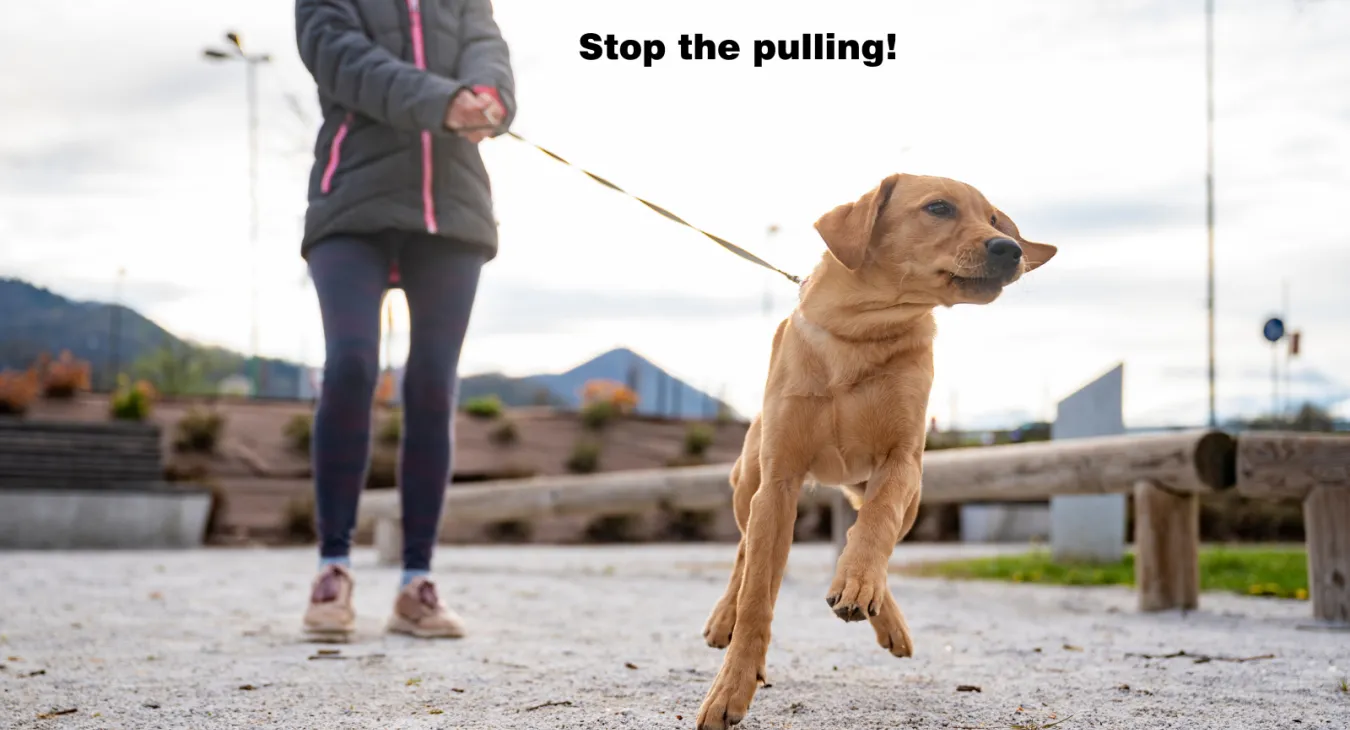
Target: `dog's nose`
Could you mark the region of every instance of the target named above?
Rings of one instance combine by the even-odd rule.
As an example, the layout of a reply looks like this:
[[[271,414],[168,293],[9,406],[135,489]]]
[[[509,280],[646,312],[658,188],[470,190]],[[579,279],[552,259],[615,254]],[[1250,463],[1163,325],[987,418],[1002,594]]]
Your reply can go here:
[[[1022,250],[1018,243],[1008,238],[1002,237],[996,237],[986,241],[986,247],[989,263],[995,267],[1011,268],[1019,262],[1022,255]]]

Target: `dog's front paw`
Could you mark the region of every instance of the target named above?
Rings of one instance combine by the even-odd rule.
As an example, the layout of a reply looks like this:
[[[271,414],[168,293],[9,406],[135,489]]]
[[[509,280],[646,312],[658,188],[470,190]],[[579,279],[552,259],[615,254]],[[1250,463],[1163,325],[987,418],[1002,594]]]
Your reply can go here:
[[[882,606],[878,614],[870,619],[879,645],[898,658],[912,657],[913,652],[913,641],[906,621],[892,594],[888,591],[884,594]]]
[[[697,730],[724,730],[740,723],[747,713],[759,682],[763,681],[762,670],[756,670],[755,665],[735,661],[728,657],[703,702],[697,717]]]
[[[841,561],[826,597],[827,603],[838,617],[845,621],[859,621],[879,615],[884,601],[889,595],[885,571],[864,570],[854,569]]]
[[[729,645],[735,625],[737,612],[734,595],[729,601],[726,596],[719,600],[706,622],[703,631],[703,635],[708,645],[714,648],[725,648]]]

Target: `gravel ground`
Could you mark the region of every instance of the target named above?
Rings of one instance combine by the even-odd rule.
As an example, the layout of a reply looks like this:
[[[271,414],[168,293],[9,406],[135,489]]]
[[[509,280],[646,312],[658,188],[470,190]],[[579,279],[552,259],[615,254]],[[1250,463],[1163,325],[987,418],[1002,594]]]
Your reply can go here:
[[[436,577],[446,598],[471,622],[469,639],[434,643],[382,635],[398,571],[377,566],[368,550],[355,556],[360,635],[336,655],[313,658],[323,646],[304,642],[297,629],[314,560],[311,550],[241,549],[164,553],[0,553],[0,726],[16,728],[653,728],[689,728],[723,654],[702,644],[701,624],[723,587],[733,548],[726,545],[681,546],[441,548]],[[1059,728],[1349,728],[1350,696],[1337,686],[1350,672],[1350,634],[1306,630],[1307,603],[1206,593],[1200,613],[1138,615],[1129,591],[892,579],[916,640],[916,658],[897,660],[875,645],[870,627],[836,620],[823,600],[832,567],[827,545],[798,545],[783,585],[768,666],[772,686],[759,691],[744,728],[1044,728],[1060,720]],[[898,548],[896,561],[950,555],[953,548],[917,545]],[[1179,651],[1183,658],[1143,658]]]

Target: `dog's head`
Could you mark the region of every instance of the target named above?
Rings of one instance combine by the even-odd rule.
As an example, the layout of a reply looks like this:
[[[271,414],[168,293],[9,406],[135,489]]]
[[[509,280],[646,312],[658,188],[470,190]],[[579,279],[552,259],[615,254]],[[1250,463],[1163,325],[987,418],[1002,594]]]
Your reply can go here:
[[[1056,254],[1056,247],[1023,239],[1013,221],[970,185],[946,178],[893,174],[857,201],[835,207],[814,224],[833,257],[869,287],[887,289],[906,302],[949,306],[960,303],[988,304],[1021,275],[1045,264]]]

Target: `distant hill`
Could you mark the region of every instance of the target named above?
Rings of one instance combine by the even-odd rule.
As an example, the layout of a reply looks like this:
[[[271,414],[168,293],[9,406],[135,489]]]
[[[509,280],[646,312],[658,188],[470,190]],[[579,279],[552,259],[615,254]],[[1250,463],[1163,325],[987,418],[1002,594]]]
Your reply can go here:
[[[731,410],[718,399],[682,381],[640,355],[626,348],[619,348],[602,354],[563,373],[531,376],[526,380],[546,387],[567,405],[573,407],[580,406],[582,388],[587,381],[595,379],[611,380],[626,384],[639,395],[638,413],[684,419],[715,418],[721,409]]]
[[[231,375],[247,375],[248,357],[234,351],[198,344],[179,338],[131,308],[107,303],[76,301],[18,279],[0,278],[0,369],[25,369],[44,353],[55,358],[63,349],[90,363],[95,388],[107,390],[113,383],[114,356],[123,372],[134,372],[134,364],[171,353],[174,360],[193,363],[208,387]],[[607,379],[627,384],[639,394],[638,413],[686,419],[714,418],[725,405],[713,396],[691,386],[629,349],[621,348],[604,353],[563,373],[512,377],[494,372],[463,377],[460,384],[460,401],[495,393],[508,407],[541,406],[579,408],[581,388],[591,379]],[[303,398],[304,366],[293,362],[264,358],[262,397]],[[116,348],[112,348],[114,328],[118,330]]]
[[[639,397],[639,404],[636,410],[638,414],[679,419],[714,419],[722,409],[736,418],[736,413],[716,398],[682,381],[640,355],[626,348],[620,348],[602,354],[563,373],[513,377],[498,373],[477,374],[462,377],[459,391],[461,403],[476,397],[495,395],[509,407],[550,406],[571,409],[580,408],[582,390],[586,382],[597,379],[616,381],[632,387]],[[402,369],[395,369],[395,383],[401,382]]]
[[[44,353],[53,357],[68,349],[75,357],[90,361],[94,386],[103,390],[113,385],[113,369],[131,372],[133,364],[166,349],[182,359],[190,359],[201,371],[202,379],[215,383],[230,375],[246,375],[248,357],[222,348],[202,345],[181,339],[132,309],[105,303],[76,301],[18,279],[0,277],[0,369],[25,369]],[[264,384],[260,394],[266,397],[294,398],[298,393],[302,367],[292,362],[265,358],[261,360]],[[121,365],[118,369],[113,362],[114,356]],[[114,329],[118,330],[114,349]]]
[[[487,373],[462,377],[459,388],[460,401],[464,402],[474,398],[491,395],[496,395],[506,406],[515,407],[542,406],[566,406],[566,402],[547,387],[528,378],[516,378],[497,373]]]

